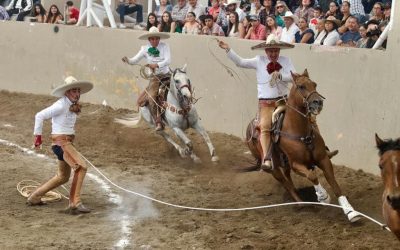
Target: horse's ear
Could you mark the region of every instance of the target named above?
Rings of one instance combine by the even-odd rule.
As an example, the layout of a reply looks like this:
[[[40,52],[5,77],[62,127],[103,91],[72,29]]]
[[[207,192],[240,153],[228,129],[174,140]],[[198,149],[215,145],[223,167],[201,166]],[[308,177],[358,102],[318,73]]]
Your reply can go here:
[[[185,64],[181,69],[181,71],[186,72],[187,64]]]
[[[375,133],[375,137],[376,145],[379,149],[380,145],[382,145],[383,141],[378,135],[379,134]]]
[[[291,74],[294,81],[295,81],[298,76],[298,74],[296,73],[292,73],[294,72],[290,71]]]
[[[307,68],[306,68],[303,73],[302,75],[308,77],[309,77],[308,71]]]

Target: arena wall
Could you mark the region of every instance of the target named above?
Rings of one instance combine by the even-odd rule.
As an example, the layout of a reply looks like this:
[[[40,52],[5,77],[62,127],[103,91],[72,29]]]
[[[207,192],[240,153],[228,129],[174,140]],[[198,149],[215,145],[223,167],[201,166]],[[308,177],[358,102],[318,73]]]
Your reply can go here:
[[[400,19],[397,19],[389,36],[387,51],[359,49],[327,48],[297,45],[295,49],[282,51],[282,55],[288,55],[293,59],[296,69],[300,72],[307,68],[312,79],[318,83],[318,90],[326,98],[324,110],[318,119],[319,126],[329,147],[341,150],[334,162],[377,174],[377,152],[374,147],[374,132],[385,138],[400,136],[398,108],[398,86],[396,81],[400,76],[399,63]],[[140,91],[146,86],[147,82],[139,77],[139,66],[129,66],[120,62],[123,56],[133,56],[144,42],[136,39],[143,31],[60,26],[57,33],[52,25],[22,22],[0,22],[0,48],[2,60],[0,70],[0,89],[38,94],[49,94],[51,88],[61,83],[65,76],[72,75],[78,78],[92,81],[95,85],[95,90],[83,97],[83,101],[102,103],[104,99],[111,107],[136,109],[135,102]],[[218,48],[214,38],[206,36],[196,36],[173,34],[169,41],[173,55],[172,68],[188,65],[188,73],[195,88],[196,98],[202,97],[196,105],[207,130],[232,134],[243,138],[248,121],[255,115],[257,108],[255,72],[251,70],[240,69],[228,61],[224,51]],[[224,38],[234,50],[244,57],[254,56],[258,51],[251,51],[250,47],[258,42]],[[234,77],[230,75],[219,61],[233,69]]]

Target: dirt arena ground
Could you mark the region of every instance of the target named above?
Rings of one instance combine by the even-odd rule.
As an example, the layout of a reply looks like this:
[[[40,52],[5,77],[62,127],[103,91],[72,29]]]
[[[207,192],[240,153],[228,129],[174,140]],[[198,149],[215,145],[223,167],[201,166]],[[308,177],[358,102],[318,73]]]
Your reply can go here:
[[[43,157],[25,152],[20,147],[29,149],[33,139],[32,133],[35,113],[54,102],[55,98],[48,96],[32,95],[0,91],[0,171],[1,175],[0,224],[0,249],[308,249],[400,249],[400,244],[390,232],[383,230],[376,224],[364,219],[354,224],[349,223],[341,210],[336,208],[315,206],[297,206],[230,212],[197,211],[172,207],[145,199],[116,189],[91,168],[85,181],[82,198],[86,205],[94,210],[91,214],[77,216],[62,213],[68,202],[64,200],[39,207],[28,207],[16,189],[17,182],[28,179],[42,182],[53,176],[56,170],[55,157],[50,151],[50,121],[45,123]],[[232,168],[236,166],[248,166],[252,160],[242,139],[230,135],[215,133],[210,135],[221,161],[217,164],[211,163],[206,146],[193,130],[187,132],[194,142],[195,150],[204,162],[196,166],[188,159],[181,159],[173,149],[150,129],[146,125],[136,129],[126,128],[113,122],[115,117],[120,117],[133,111],[113,109],[96,105],[84,104],[83,111],[78,120],[76,146],[89,160],[114,182],[125,188],[169,203],[195,207],[218,208],[236,208],[260,206],[291,201],[284,189],[268,174],[260,172],[239,173]],[[335,166],[337,180],[353,205],[358,210],[382,222],[381,203],[382,184],[379,177],[342,166]],[[295,177],[295,184],[302,189],[311,184],[299,177]],[[323,184],[333,196],[325,181],[321,178]]]

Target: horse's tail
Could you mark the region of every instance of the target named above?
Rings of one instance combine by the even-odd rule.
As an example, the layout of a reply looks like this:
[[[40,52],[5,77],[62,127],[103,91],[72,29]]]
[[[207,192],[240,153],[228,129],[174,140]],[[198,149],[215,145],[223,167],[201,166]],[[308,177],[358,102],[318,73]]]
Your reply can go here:
[[[133,128],[138,128],[142,119],[141,111],[139,109],[139,113],[133,114],[120,119],[121,118],[115,118],[114,121],[128,127]]]

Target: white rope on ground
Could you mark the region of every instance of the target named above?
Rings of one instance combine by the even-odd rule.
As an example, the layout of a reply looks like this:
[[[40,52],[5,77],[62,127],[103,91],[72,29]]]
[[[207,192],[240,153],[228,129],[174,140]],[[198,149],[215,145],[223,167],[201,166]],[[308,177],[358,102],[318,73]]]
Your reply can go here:
[[[173,207],[192,210],[205,211],[225,212],[240,211],[252,210],[270,208],[286,206],[299,205],[311,205],[328,206],[343,209],[343,207],[338,205],[332,204],[327,204],[315,202],[294,202],[275,204],[261,206],[238,208],[209,208],[193,207],[173,204],[156,199],[136,192],[129,190],[118,185],[113,182],[106,176],[85,157],[79,153],[82,157],[85,160],[106,180],[112,185],[121,190],[141,197],[158,203]],[[37,154],[31,150],[29,150],[18,145],[5,140],[0,139],[0,144],[8,146],[12,146],[17,148],[26,153],[35,155],[42,158],[44,155]],[[353,211],[358,213],[362,216],[377,224],[384,229],[391,231],[385,224],[383,224],[369,216],[355,210]]]
[[[96,167],[85,157],[80,153],[79,153],[82,157],[84,159],[106,180],[112,185],[121,190],[141,197],[158,203],[177,208],[187,209],[191,210],[206,211],[225,212],[240,211],[252,210],[270,208],[286,206],[299,205],[313,205],[328,206],[337,208],[344,209],[342,206],[333,204],[328,204],[316,202],[294,202],[275,204],[260,206],[251,207],[237,208],[209,208],[193,207],[174,204],[159,200],[124,188],[114,183],[107,177]],[[384,224],[383,224],[369,216],[362,213],[358,211],[354,210],[356,212],[387,230],[390,231],[390,229]]]

